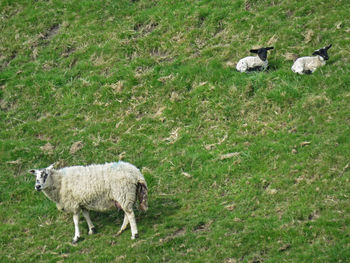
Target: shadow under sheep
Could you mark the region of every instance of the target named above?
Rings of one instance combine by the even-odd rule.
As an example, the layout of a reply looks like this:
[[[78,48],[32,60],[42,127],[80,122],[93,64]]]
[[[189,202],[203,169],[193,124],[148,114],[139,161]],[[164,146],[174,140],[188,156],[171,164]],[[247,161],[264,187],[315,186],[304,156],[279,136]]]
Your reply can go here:
[[[137,226],[146,226],[153,227],[154,224],[161,224],[165,222],[166,218],[176,213],[176,212],[181,206],[177,198],[165,197],[157,197],[159,198],[149,200],[148,208],[147,212],[140,212],[135,204],[134,210],[136,219]],[[97,233],[103,232],[103,228],[107,226],[115,226],[115,233],[117,233],[121,226],[123,222],[124,214],[123,210],[116,209],[106,212],[100,212],[90,211],[90,215],[91,219],[95,226]],[[86,227],[87,229],[87,223],[83,220]]]

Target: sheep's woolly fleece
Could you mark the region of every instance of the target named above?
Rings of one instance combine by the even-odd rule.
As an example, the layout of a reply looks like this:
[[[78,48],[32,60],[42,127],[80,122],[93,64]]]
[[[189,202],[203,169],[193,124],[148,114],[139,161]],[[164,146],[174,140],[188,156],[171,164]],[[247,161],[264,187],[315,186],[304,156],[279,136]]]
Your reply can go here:
[[[291,69],[292,69],[293,72],[300,74],[304,74],[313,73],[317,68],[325,65],[326,63],[322,57],[318,56],[314,56],[314,57],[309,56],[307,57],[302,57],[297,59],[294,63]]]
[[[68,212],[77,213],[81,207],[91,210],[100,211],[107,211],[115,208],[115,201],[119,203],[122,207],[125,206],[130,207],[136,200],[136,188],[139,181],[145,182],[145,179],[137,168],[131,164],[120,161],[119,162],[109,163],[102,165],[76,166],[68,167],[58,170],[53,170],[51,178],[57,189],[51,189],[50,193],[44,190],[44,194],[50,199],[56,203],[58,208]]]
[[[267,68],[268,64],[268,60],[262,61],[259,57],[255,56],[249,56],[242,59],[238,62],[236,67],[237,71],[242,72],[248,72],[246,71],[257,69],[261,70],[265,70]]]

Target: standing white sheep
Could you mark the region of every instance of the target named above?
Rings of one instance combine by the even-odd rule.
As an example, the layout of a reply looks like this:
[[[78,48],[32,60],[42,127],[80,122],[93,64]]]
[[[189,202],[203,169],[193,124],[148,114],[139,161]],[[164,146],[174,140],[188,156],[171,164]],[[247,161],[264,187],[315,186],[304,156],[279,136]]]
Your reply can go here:
[[[331,48],[332,44],[330,44],[330,45],[317,50],[312,54],[314,56],[302,57],[298,58],[294,63],[292,67],[292,71],[299,74],[310,74],[314,72],[317,68],[325,65],[326,63],[325,61],[329,59],[328,53],[327,52],[329,48]]]
[[[267,51],[275,48],[271,47],[265,47],[267,48],[251,49],[250,51],[251,53],[255,53],[259,55],[257,56],[250,56],[243,58],[237,63],[236,68],[238,71],[242,72],[246,72],[260,70],[264,70],[268,67],[267,52]]]
[[[78,223],[81,210],[87,222],[89,229],[89,234],[95,233],[95,228],[90,218],[88,210],[101,211],[105,211],[117,208],[123,210],[125,214],[122,226],[117,235],[121,234],[126,228],[129,222],[131,227],[132,239],[138,238],[138,233],[133,208],[137,198],[140,203],[140,209],[146,211],[148,207],[147,198],[148,193],[146,181],[140,171],[133,164],[120,161],[101,165],[79,166],[66,167],[58,170],[54,169],[52,165],[44,169],[33,169],[28,172],[36,176],[35,190],[42,191],[51,200],[55,202],[58,209],[66,212],[73,213],[73,219],[75,227],[75,234],[72,242],[75,243],[79,240],[80,234]]]

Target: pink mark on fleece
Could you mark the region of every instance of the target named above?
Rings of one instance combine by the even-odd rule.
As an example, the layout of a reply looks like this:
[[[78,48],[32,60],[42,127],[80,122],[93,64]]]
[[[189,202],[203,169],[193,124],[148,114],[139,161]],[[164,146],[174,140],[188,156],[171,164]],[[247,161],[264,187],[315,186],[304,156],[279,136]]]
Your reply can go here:
[[[118,202],[116,201],[114,201],[115,205],[118,210],[121,210],[122,208]]]

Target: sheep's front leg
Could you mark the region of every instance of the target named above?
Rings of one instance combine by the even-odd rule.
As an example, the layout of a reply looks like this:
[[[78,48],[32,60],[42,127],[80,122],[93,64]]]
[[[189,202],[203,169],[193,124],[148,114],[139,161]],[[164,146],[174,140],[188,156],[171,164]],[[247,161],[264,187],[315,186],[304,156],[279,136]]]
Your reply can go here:
[[[311,73],[308,74],[310,74],[314,73],[314,72],[317,68],[318,67],[314,67],[310,69]]]
[[[72,242],[73,244],[77,243],[80,237],[79,226],[79,213],[75,213],[73,216],[73,218],[75,229],[75,235]]]
[[[118,231],[117,236],[121,234],[126,228],[129,222],[128,217],[126,213],[124,213],[124,218],[123,223],[120,230]]]
[[[87,222],[89,230],[88,234],[91,235],[95,233],[95,228],[91,220],[89,215],[89,211],[85,210],[83,210],[83,214]]]

